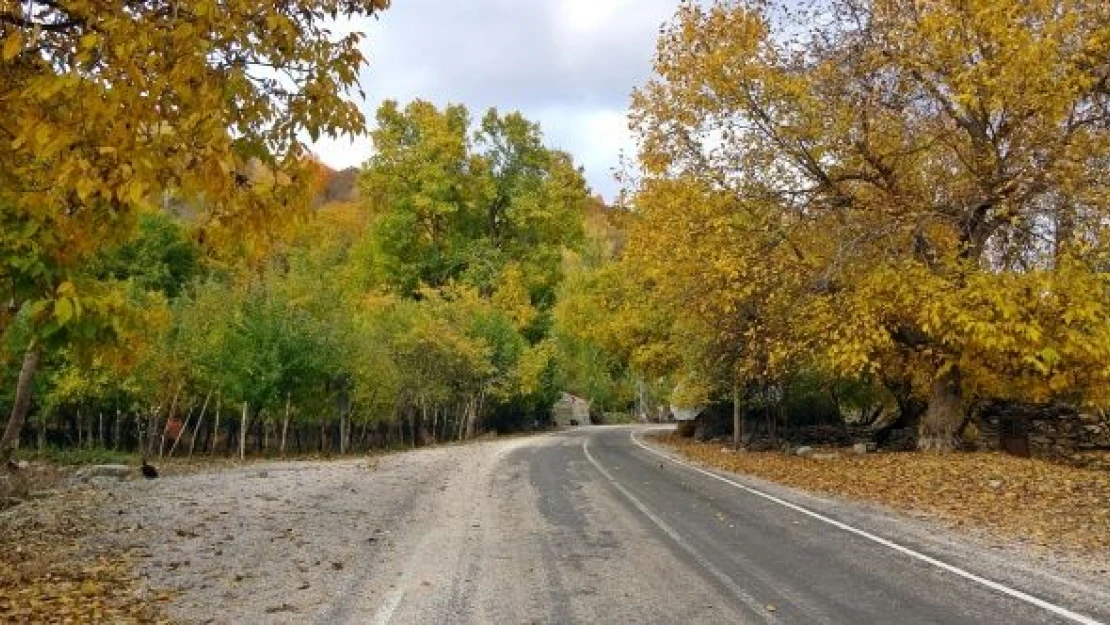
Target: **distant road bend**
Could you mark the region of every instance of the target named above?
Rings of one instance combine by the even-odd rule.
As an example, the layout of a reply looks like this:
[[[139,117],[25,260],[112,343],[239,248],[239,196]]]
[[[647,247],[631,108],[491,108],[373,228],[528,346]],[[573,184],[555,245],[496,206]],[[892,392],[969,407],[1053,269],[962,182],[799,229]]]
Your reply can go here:
[[[444,511],[394,561],[390,577],[401,580],[387,593],[375,593],[370,601],[323,613],[321,622],[363,622],[360,615],[378,623],[1078,623],[1107,623],[1110,612],[1107,596],[1093,596],[1049,575],[1043,576],[987,553],[943,553],[953,546],[899,526],[897,519],[783,491],[768,485],[753,487],[740,478],[696,468],[651,446],[648,428],[588,427],[513,443],[470,483],[482,491]]]

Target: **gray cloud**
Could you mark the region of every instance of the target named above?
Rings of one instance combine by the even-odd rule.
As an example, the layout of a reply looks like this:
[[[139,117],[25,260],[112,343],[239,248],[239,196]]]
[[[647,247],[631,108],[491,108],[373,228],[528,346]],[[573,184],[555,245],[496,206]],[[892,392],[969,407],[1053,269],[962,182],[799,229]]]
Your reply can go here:
[[[406,101],[419,97],[438,103],[457,102],[466,104],[476,115],[492,105],[504,110],[521,110],[526,116],[541,123],[550,144],[570,152],[586,169],[592,188],[610,198],[618,190],[610,171],[617,166],[620,152],[632,150],[624,116],[631,90],[648,79],[659,25],[673,14],[678,0],[471,0],[467,2],[445,2],[441,0],[395,0],[393,7],[377,21],[350,26],[367,32],[365,48],[372,61],[361,80],[368,99],[363,107],[369,118],[383,99]],[[327,163],[340,167],[358,164],[369,155],[369,139],[361,139],[353,143],[321,140],[314,148]]]

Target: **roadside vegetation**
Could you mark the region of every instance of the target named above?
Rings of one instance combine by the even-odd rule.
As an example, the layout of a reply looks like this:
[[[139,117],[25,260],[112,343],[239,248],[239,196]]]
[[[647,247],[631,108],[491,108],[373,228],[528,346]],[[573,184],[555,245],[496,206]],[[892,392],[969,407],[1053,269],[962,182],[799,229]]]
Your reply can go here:
[[[34,41],[18,28],[4,30],[6,140],[12,148],[2,156],[0,290],[0,408],[8,415],[3,454],[81,462],[130,452],[147,458],[345,453],[473,438],[482,432],[544,428],[560,391],[591,372],[593,354],[558,333],[552,316],[568,273],[606,257],[616,238],[615,213],[593,196],[570,155],[546,147],[540,127],[518,114],[490,110],[476,117],[462,105],[387,102],[376,114],[372,157],[360,170],[332,171],[304,151],[297,132],[361,134],[366,124],[341,94],[361,63],[356,38],[331,41],[318,22],[343,2],[268,9],[263,20],[298,28],[302,38],[287,42],[282,28],[257,43],[251,30],[208,16],[201,5],[178,17],[179,29],[150,12],[151,29],[135,41],[129,19],[87,8],[31,3],[7,18],[55,23]],[[232,94],[216,127],[194,128],[197,116],[212,113],[179,67],[169,75],[151,58],[152,67],[132,67],[129,60],[168,43],[193,61],[207,88]],[[239,64],[315,66],[293,94],[287,85],[247,77]],[[163,91],[162,101],[151,102],[148,89],[114,84],[133,80],[140,71]],[[66,111],[87,107],[89,119],[75,130]],[[218,55],[200,52],[216,34],[228,40]],[[131,47],[118,58],[94,53],[117,45]],[[180,111],[173,120],[155,117],[158,107]],[[380,7],[368,2],[348,8],[365,14]]]

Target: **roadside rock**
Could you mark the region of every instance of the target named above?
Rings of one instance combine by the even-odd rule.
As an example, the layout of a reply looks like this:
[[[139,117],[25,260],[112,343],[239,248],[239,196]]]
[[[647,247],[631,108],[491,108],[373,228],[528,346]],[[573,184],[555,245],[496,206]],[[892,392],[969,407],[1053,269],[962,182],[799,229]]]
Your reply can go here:
[[[801,457],[813,457],[815,453],[814,447],[806,446],[797,448],[794,452],[794,454]]]
[[[860,455],[864,455],[875,452],[877,448],[876,444],[871,442],[855,443],[852,448],[853,453]]]
[[[131,475],[133,471],[132,467],[125,465],[96,465],[80,470],[75,474],[75,478],[81,481],[86,482],[94,478],[115,478],[121,480],[125,479]]]

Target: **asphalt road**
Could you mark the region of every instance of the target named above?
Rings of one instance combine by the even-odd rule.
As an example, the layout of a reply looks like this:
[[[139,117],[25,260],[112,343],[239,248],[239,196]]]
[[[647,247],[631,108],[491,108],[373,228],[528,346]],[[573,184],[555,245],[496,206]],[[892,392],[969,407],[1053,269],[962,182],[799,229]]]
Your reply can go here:
[[[496,460],[478,504],[463,513],[448,512],[426,528],[418,544],[405,547],[412,555],[394,574],[400,581],[389,594],[348,613],[350,623],[360,611],[378,623],[1073,623],[1094,623],[1106,620],[1103,599],[1078,590],[1047,574],[1039,579],[1035,572],[951,543],[938,543],[899,527],[897,520],[860,516],[833,503],[801,502],[711,473],[678,463],[643,444],[644,428],[580,428],[517,446]],[[471,531],[436,541],[437,528],[461,522]]]
[[[87,540],[104,548],[131,554],[148,588],[173,592],[170,614],[179,623],[374,625],[581,623],[585,624],[818,623],[1110,623],[1110,575],[1083,572],[1020,547],[957,536],[927,523],[863,505],[819,498],[749,478],[715,473],[685,464],[651,445],[651,427],[586,427],[548,435],[488,440],[357,460],[256,464],[140,482],[107,483],[96,507],[79,513],[102,515],[105,532]]]

